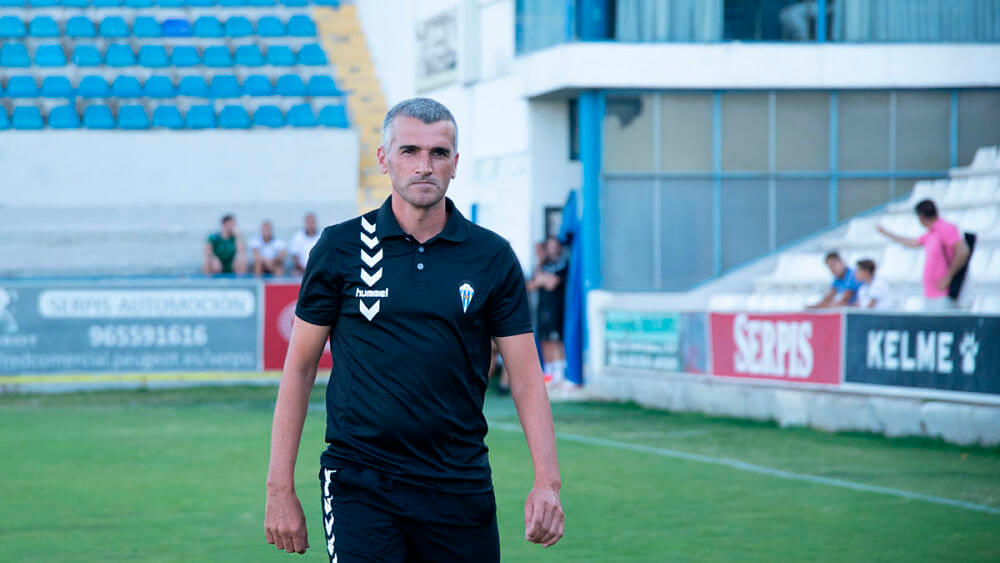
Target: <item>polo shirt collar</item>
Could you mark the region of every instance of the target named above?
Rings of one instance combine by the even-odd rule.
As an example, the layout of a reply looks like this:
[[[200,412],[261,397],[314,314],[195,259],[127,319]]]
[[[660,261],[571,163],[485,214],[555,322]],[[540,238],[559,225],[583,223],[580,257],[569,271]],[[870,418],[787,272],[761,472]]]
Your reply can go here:
[[[426,242],[430,242],[438,238],[455,242],[462,242],[468,239],[470,235],[469,223],[457,209],[451,199],[446,197],[446,212],[448,216],[444,229],[437,235]],[[394,215],[391,205],[392,196],[390,195],[377,211],[376,222],[376,231],[379,238],[400,237],[408,235],[402,229]]]

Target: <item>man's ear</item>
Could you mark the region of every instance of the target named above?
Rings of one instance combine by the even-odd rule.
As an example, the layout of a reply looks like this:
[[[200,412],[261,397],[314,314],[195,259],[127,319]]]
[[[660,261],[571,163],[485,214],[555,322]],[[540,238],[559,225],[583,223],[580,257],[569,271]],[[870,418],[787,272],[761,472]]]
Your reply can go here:
[[[383,147],[379,146],[377,149],[377,158],[379,166],[380,171],[383,175],[388,173],[387,155]]]

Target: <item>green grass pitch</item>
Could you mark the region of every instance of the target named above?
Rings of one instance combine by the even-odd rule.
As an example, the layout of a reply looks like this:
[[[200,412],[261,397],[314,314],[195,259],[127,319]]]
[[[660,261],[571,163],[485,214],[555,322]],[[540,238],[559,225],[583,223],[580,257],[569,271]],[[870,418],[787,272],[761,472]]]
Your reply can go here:
[[[511,428],[516,418],[509,398],[489,396],[486,415],[497,425],[488,436],[498,502],[504,561],[633,562],[702,561],[1000,561],[1000,514],[742,471],[735,468],[614,447],[613,441],[736,460],[776,469],[914,492],[1000,509],[1000,449],[962,448],[928,440],[884,438],[859,434],[835,434],[687,414],[673,414],[617,404],[554,404],[559,446],[567,522],[565,539],[548,550],[523,542],[522,503],[531,483],[530,461],[522,436]],[[264,485],[275,387],[252,386],[74,393],[63,395],[0,395],[0,561],[324,561],[317,473],[323,431],[322,388],[316,388],[298,463],[297,488],[306,511],[312,548],[304,557],[277,552],[263,540]],[[609,441],[590,444],[568,435]]]

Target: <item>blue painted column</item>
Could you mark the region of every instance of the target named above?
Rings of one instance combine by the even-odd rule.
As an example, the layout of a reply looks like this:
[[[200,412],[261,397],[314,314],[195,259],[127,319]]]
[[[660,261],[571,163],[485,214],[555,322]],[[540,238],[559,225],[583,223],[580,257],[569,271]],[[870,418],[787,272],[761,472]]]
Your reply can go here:
[[[605,40],[611,37],[613,31],[609,29],[608,1],[604,0],[576,0],[577,38],[586,41]]]
[[[600,238],[601,226],[600,213],[602,142],[602,124],[605,111],[605,99],[602,91],[587,91],[580,94],[578,105],[578,116],[580,155],[582,167],[582,213],[583,279],[585,291],[601,288],[601,249]]]

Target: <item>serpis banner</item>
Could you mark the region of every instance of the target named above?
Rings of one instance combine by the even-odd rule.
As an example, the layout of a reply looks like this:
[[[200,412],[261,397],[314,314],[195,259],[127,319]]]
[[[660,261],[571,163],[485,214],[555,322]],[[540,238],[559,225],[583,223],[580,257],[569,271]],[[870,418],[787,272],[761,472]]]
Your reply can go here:
[[[710,317],[711,346],[713,362],[712,373],[721,376],[767,379],[816,384],[839,384],[841,368],[841,317],[840,313],[824,314],[746,314],[712,313]]]
[[[851,313],[847,318],[846,382],[996,394],[1000,393],[1000,317],[991,317],[967,315],[940,316],[918,315],[888,315]]]

